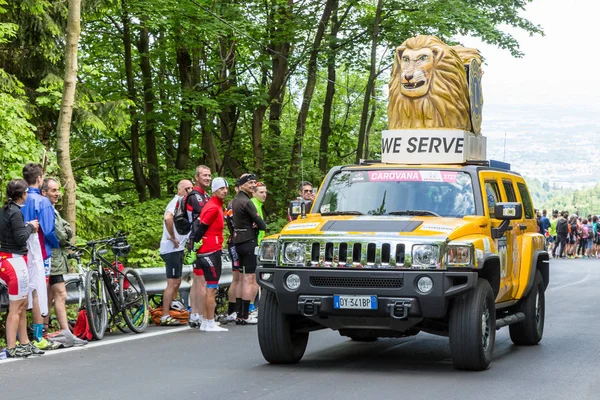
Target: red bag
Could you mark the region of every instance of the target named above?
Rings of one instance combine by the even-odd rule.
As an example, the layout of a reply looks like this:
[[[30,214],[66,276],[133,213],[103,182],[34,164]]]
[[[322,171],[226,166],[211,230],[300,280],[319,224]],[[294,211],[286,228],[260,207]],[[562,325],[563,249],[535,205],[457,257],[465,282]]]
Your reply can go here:
[[[89,327],[89,325],[87,317],[87,313],[85,309],[79,311],[73,331],[73,334],[79,338],[90,341],[93,337]]]

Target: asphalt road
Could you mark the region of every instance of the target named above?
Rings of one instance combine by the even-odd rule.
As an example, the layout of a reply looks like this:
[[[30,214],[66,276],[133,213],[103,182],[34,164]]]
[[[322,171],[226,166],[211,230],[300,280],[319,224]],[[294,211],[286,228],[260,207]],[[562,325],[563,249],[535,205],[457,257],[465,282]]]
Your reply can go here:
[[[600,260],[551,260],[551,282],[546,294],[546,321],[544,337],[540,345],[532,347],[515,347],[510,341],[507,327],[497,332],[494,360],[488,370],[480,372],[457,371],[452,366],[447,338],[423,334],[403,339],[385,339],[372,343],[355,343],[331,331],[312,332],[306,354],[298,365],[278,366],[266,364],[260,352],[254,326],[229,326],[231,331],[221,334],[209,334],[186,328],[151,327],[144,335],[114,335],[82,348],[59,350],[40,357],[18,360],[0,361],[0,400],[57,398],[72,399],[308,399],[440,399],[543,399],[600,400],[600,343],[597,336],[600,331]]]

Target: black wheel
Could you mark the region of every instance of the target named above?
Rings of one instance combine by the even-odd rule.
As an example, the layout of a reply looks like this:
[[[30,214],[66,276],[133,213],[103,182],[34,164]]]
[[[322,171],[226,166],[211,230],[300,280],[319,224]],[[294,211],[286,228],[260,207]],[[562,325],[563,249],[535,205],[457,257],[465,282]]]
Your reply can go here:
[[[135,333],[141,333],[145,331],[148,325],[148,313],[149,307],[147,294],[141,276],[132,268],[125,268],[119,276],[119,297],[122,307],[122,315],[128,327]]]
[[[294,326],[299,317],[291,315],[285,315],[281,313],[277,299],[274,293],[264,289],[261,297],[260,308],[261,315],[258,321],[258,335],[259,343],[263,356],[268,363],[279,364],[286,364],[297,363],[303,356],[307,345],[309,334],[306,332],[300,333],[294,331]]]
[[[450,313],[449,330],[450,347],[454,366],[459,369],[470,370],[485,370],[489,365],[492,359],[495,340],[496,324],[496,318],[495,303],[492,289],[488,281],[479,278],[476,288],[470,292],[454,300]]]
[[[534,284],[530,291],[526,296],[516,307],[515,311],[525,313],[525,320],[509,326],[510,338],[515,345],[537,345],[541,340],[543,335],[545,315],[545,298],[544,283],[539,269],[536,273]]]
[[[107,296],[108,307],[109,313],[109,317],[110,331],[112,327],[116,327],[120,332],[125,333],[130,333],[131,331],[125,321],[122,314],[114,304],[111,297]],[[117,289],[115,294],[119,299],[119,293]],[[115,290],[115,288],[112,289]]]
[[[86,273],[85,280],[85,303],[89,327],[93,337],[93,339],[98,340],[102,339],[107,328],[108,324],[108,313],[107,309],[108,305],[106,301],[106,293],[103,281],[97,270],[91,270]]]
[[[352,341],[361,342],[373,342],[377,341],[378,337],[374,336],[349,336],[349,337]]]

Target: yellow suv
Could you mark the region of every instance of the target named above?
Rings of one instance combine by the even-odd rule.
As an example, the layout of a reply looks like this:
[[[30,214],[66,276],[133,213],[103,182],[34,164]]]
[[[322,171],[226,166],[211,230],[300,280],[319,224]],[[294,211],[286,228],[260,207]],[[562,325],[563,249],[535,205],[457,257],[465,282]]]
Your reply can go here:
[[[287,225],[280,233],[263,239],[259,252],[258,282],[263,287],[258,328],[259,343],[264,357],[270,363],[296,363],[303,357],[310,331],[329,328],[356,341],[373,341],[380,337],[403,337],[425,332],[448,336],[454,365],[460,369],[485,370],[492,360],[496,329],[508,325],[513,343],[517,345],[535,345],[542,339],[545,307],[544,293],[549,281],[549,259],[543,236],[537,232],[536,215],[526,183],[520,175],[492,162],[478,161],[455,165],[408,165],[371,163],[333,168],[325,178],[310,212]]]

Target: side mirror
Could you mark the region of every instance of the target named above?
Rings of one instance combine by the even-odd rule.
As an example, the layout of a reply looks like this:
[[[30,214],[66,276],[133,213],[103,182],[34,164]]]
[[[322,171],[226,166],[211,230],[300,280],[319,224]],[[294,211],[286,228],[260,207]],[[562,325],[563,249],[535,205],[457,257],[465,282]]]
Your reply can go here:
[[[492,228],[492,237],[496,239],[502,237],[506,231],[512,229],[512,226],[508,225],[510,220],[516,220],[522,218],[522,204],[517,202],[500,202],[495,205],[494,210],[494,214],[495,218],[503,221],[498,228]]]
[[[496,219],[505,220],[513,220],[522,218],[522,204],[518,202],[500,202],[495,205],[494,212]]]

